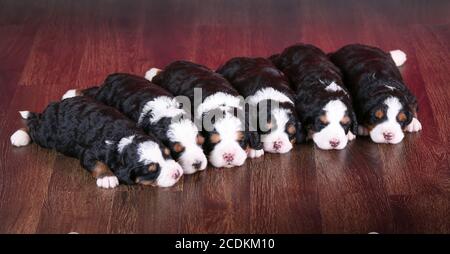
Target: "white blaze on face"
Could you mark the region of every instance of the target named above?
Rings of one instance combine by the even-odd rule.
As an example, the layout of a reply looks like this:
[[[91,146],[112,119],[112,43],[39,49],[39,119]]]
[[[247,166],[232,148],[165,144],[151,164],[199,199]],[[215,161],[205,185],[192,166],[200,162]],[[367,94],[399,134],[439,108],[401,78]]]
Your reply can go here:
[[[158,163],[161,170],[159,175],[156,180],[156,184],[161,187],[169,187],[174,185],[180,179],[183,174],[182,167],[176,162],[172,159],[164,159],[162,152],[158,144],[152,141],[147,141],[138,145],[139,161],[147,164],[154,163]]]
[[[185,174],[190,174],[194,173],[199,170],[204,170],[207,165],[207,160],[201,148],[197,143],[198,129],[191,120],[183,119],[176,122],[170,124],[167,134],[169,138],[172,142],[179,142],[185,149],[182,153],[178,160],[181,165],[183,169]]]
[[[215,129],[220,136],[220,142],[215,145],[209,156],[209,160],[212,165],[216,167],[224,167],[228,168],[236,166],[241,166],[245,161],[247,157],[247,153],[239,144],[237,140],[240,131],[245,130],[242,126],[241,121],[236,117],[229,114],[225,114],[224,118],[217,120],[214,125]]]
[[[271,115],[276,123],[276,129],[272,129],[269,134],[261,135],[261,140],[263,144],[264,151],[272,153],[286,153],[290,151],[293,147],[286,132],[286,125],[289,120],[288,114],[289,110],[280,108],[276,108],[271,110]],[[259,103],[264,100],[271,100],[280,103],[287,103],[294,104],[290,98],[283,93],[271,87],[259,89],[254,95],[247,97],[248,104],[256,106]]]
[[[174,98],[169,97],[165,96],[160,96],[146,103],[142,110],[139,118],[138,123],[141,123],[145,115],[149,112],[151,112],[150,121],[151,123],[155,123],[164,117],[175,117],[181,115],[186,112],[179,106],[178,101]]]
[[[313,140],[318,147],[326,150],[333,149],[337,149],[339,150],[345,148],[348,142],[348,138],[343,127],[340,122],[343,118],[347,109],[346,105],[340,100],[333,100],[328,102],[323,109],[325,112],[325,116],[328,122],[328,125],[319,131],[313,134]]]
[[[387,119],[383,122],[376,125],[369,133],[371,138],[373,142],[378,143],[385,143],[396,144],[402,141],[404,137],[404,133],[403,132],[400,124],[397,120],[397,116],[400,111],[403,107],[398,98],[394,97],[388,97],[383,103],[387,106],[387,110],[386,115]]]
[[[274,124],[275,127],[271,130],[269,134],[261,135],[261,141],[263,142],[264,150],[271,153],[286,153],[290,151],[293,147],[286,132],[286,126],[289,120],[288,114],[290,110],[279,108],[275,108],[277,109],[273,109],[271,113],[272,119],[276,124]]]

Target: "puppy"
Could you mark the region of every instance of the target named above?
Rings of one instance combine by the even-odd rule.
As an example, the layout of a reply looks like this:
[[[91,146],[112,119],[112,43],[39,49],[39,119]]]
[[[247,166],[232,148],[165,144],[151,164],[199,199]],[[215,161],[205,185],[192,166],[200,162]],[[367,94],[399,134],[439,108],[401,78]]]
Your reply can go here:
[[[358,119],[360,126],[358,135],[370,135],[373,142],[396,144],[402,141],[404,137],[403,131],[416,132],[423,128],[417,117],[418,106],[416,98],[405,85],[398,68],[406,61],[406,54],[399,50],[393,51],[387,53],[378,48],[357,44],[345,46],[334,53],[330,54],[330,59],[343,71],[345,82],[352,95]]]
[[[80,90],[69,90],[62,98],[67,98],[79,95],[90,96],[107,105],[114,107],[134,121],[147,133],[151,133],[158,137],[161,142],[171,150],[172,157],[180,163],[183,168],[185,174],[191,174],[206,168],[207,164],[206,158],[201,147],[203,141],[203,137],[199,133],[197,128],[187,115],[176,100],[169,92],[141,77],[129,74],[124,74],[118,73],[109,75],[101,86]]]
[[[290,151],[296,141],[296,130],[299,126],[293,100],[294,93],[289,86],[289,82],[285,77],[270,61],[264,58],[258,58],[239,57],[231,59],[216,71],[230,82],[230,83],[240,94],[246,98],[246,102],[258,109],[258,131],[261,135],[261,140],[265,151],[273,153],[286,153]],[[261,113],[267,114],[262,118]]]
[[[283,72],[289,80],[295,92],[295,103],[298,115],[303,126],[303,131],[307,139],[312,139],[319,148],[327,150],[332,149],[341,149],[345,148],[349,140],[353,140],[357,131],[357,123],[350,96],[348,92],[343,84],[341,74],[338,68],[329,60],[324,52],[315,46],[306,44],[298,44],[287,48],[280,54],[270,57],[275,66]]]
[[[162,71],[155,69],[150,69],[146,74],[146,78],[150,80],[154,83],[161,86],[177,96],[186,96],[190,100],[192,107],[192,112],[197,122],[201,121],[202,125],[202,131],[205,138],[204,149],[207,154],[212,165],[216,167],[228,167],[239,166],[243,164],[247,157],[258,157],[263,154],[262,145],[259,138],[259,135],[248,126],[248,121],[244,120],[248,118],[248,110],[243,109],[240,97],[238,93],[223,77],[204,66],[186,61],[177,61],[170,64]],[[194,92],[196,88],[201,90],[201,98],[194,98]],[[199,99],[199,103],[195,102]]]
[[[78,158],[82,166],[90,172],[97,180],[97,186],[104,188],[115,188],[119,183],[132,184],[155,185],[163,187],[168,187],[173,185],[179,180],[183,173],[181,166],[170,157],[170,151],[159,143],[155,137],[146,134],[131,121],[115,109],[102,104],[88,97],[75,97],[58,102],[50,103],[43,113],[33,113],[26,111],[20,111],[23,118],[27,120],[27,127],[16,131],[11,137],[11,142],[15,147],[26,146],[32,141],[43,147],[54,149],[66,155]]]

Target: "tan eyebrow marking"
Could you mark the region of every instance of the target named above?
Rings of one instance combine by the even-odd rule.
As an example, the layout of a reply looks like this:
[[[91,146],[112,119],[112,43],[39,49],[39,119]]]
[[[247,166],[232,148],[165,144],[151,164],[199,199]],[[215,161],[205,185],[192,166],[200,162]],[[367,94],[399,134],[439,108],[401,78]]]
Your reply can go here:
[[[408,118],[407,117],[404,112],[400,112],[397,117],[398,120],[400,121],[404,121]]]
[[[210,138],[211,143],[218,143],[221,139],[220,135],[216,133],[215,133],[211,135]]]
[[[378,109],[375,113],[375,116],[379,119],[380,119],[384,116],[384,112],[380,109],[379,111]]]

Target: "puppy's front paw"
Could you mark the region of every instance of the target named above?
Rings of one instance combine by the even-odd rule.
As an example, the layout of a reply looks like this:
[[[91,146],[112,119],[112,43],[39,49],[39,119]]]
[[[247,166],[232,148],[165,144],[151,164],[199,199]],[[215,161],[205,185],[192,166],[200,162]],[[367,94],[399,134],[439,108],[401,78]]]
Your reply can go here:
[[[409,132],[417,132],[421,130],[422,130],[422,126],[420,122],[417,118],[414,117],[412,120],[412,122],[407,126],[405,130]]]
[[[257,150],[253,149],[249,149],[247,153],[248,157],[251,158],[256,158],[260,157],[264,154],[264,150],[262,149]]]
[[[368,136],[369,134],[369,130],[366,128],[362,126],[358,126],[358,135],[363,136]]]
[[[105,177],[98,178],[96,182],[97,186],[101,188],[106,188],[106,189],[110,188],[114,188],[118,186],[119,185],[119,181],[117,177],[115,176],[103,176]]]
[[[347,137],[349,141],[351,141],[355,139],[356,138],[356,134],[355,136],[350,130],[347,134]]]

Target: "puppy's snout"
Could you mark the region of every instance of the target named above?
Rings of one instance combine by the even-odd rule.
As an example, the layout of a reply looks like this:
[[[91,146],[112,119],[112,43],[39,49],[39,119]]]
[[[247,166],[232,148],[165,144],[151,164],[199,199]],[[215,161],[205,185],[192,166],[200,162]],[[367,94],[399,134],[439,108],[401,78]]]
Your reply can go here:
[[[391,132],[383,132],[383,136],[385,140],[389,141],[393,139],[394,139],[394,134]]]
[[[232,153],[224,153],[223,156],[223,158],[226,162],[231,163],[234,159],[234,154]]]
[[[172,178],[176,180],[179,178],[180,178],[181,174],[179,170],[174,170],[174,172],[172,174]]]
[[[201,161],[195,161],[192,165],[193,168],[197,170],[199,170],[200,169],[202,164]]]
[[[338,139],[334,138],[329,141],[329,142],[331,146],[331,147],[335,148],[339,146],[340,142]]]
[[[277,141],[275,141],[273,145],[273,147],[276,151],[277,150],[281,149],[283,145],[283,141],[279,140]]]

